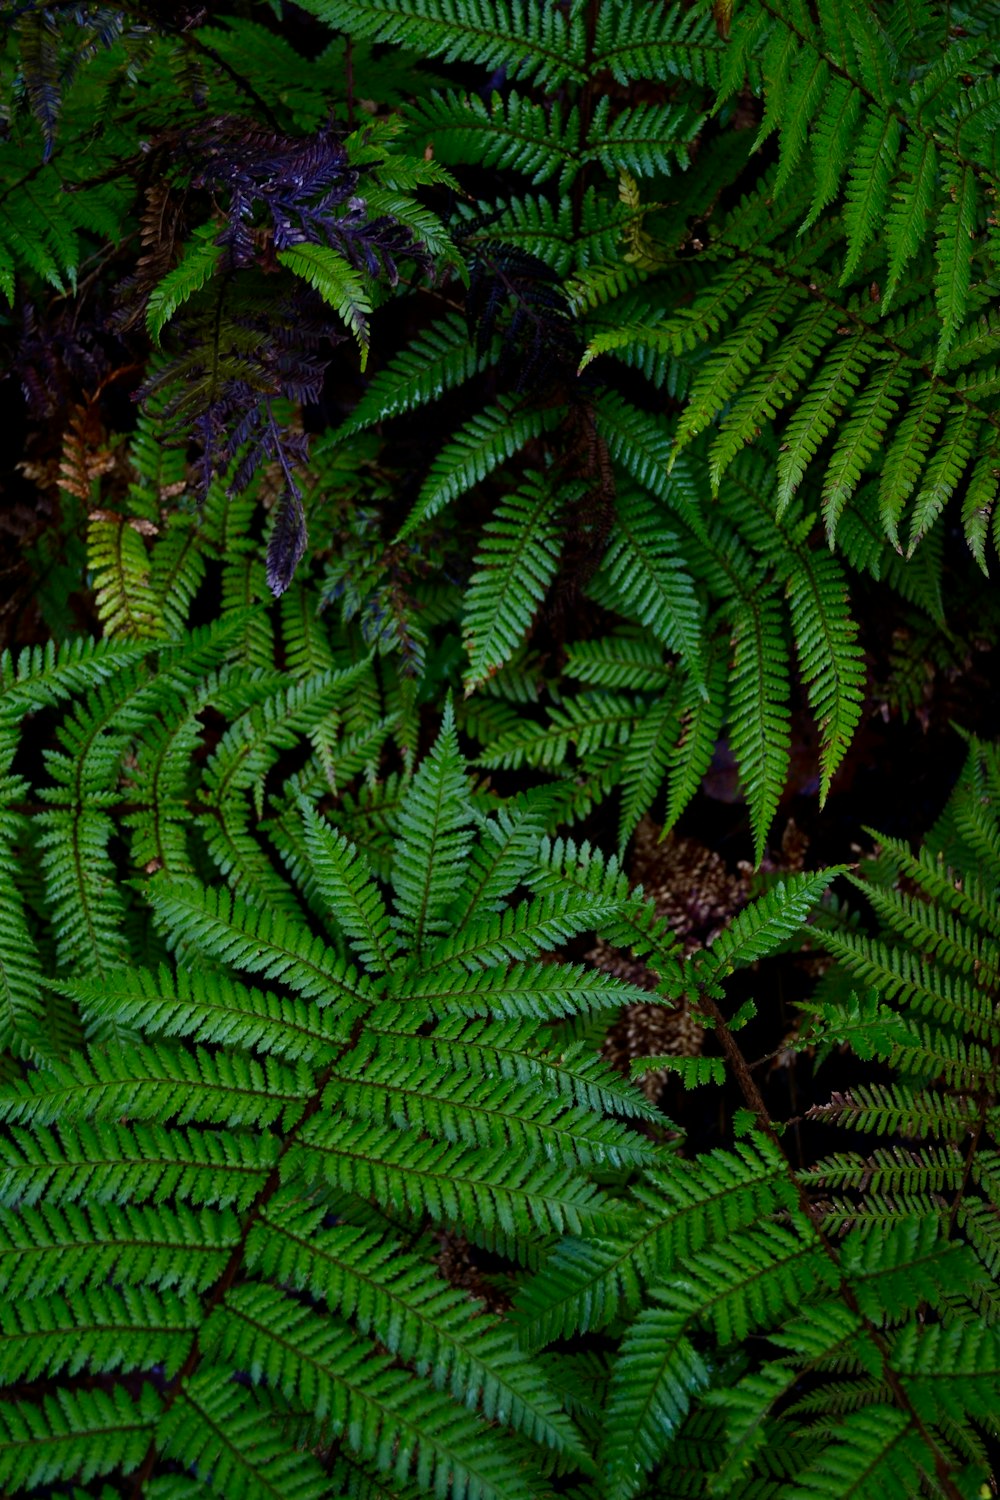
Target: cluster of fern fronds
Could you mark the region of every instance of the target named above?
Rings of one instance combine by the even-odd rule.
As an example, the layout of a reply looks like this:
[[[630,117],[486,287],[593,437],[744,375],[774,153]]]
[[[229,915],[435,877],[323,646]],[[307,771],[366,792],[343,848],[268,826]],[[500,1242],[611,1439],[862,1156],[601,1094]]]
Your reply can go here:
[[[996,1491],[1000,1406],[1000,745],[988,702],[968,730],[964,771],[909,839],[856,829],[844,863],[814,871],[777,854],[774,827],[797,757],[822,808],[871,714],[925,716],[936,673],[952,683],[1000,636],[989,576],[1000,539],[997,162],[999,7],[990,0],[654,0],[303,0],[297,8],[20,3],[0,41],[0,284],[12,311],[0,330],[28,415],[16,483],[35,485],[37,516],[20,567],[31,601],[0,613],[0,967],[0,1492],[28,1498],[294,1500],[710,1500],[977,1500]],[[628,856],[637,826],[670,834],[718,767],[733,766],[744,811],[740,908],[688,952]],[[610,1059],[609,1036],[637,1008],[698,1033],[701,1052]]]

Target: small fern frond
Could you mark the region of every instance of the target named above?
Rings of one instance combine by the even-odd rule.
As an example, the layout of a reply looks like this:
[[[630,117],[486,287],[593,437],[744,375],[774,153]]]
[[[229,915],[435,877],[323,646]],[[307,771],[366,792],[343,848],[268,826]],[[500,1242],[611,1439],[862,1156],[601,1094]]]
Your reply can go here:
[[[159,281],[150,293],[146,306],[146,326],[154,342],[159,344],[163,329],[180,307],[202,289],[221,267],[223,251],[217,242],[221,228],[218,222],[212,221],[194,232],[183,251],[181,260]]]
[[[338,438],[345,438],[378,422],[426,404],[445,392],[466,382],[498,357],[492,349],[479,356],[469,339],[465,318],[461,314],[449,313],[376,374],[349,417],[337,430]]]
[[[472,10],[458,0],[307,0],[306,8],[335,29],[360,38],[392,43],[426,56],[475,63],[490,70],[506,69],[510,77],[532,79],[540,86],[583,81],[585,54],[582,20],[578,13],[540,12],[518,0],[479,0]]]
[[[661,515],[645,496],[635,491],[625,491],[618,494],[616,523],[602,565],[619,613],[636,617],[669,649],[677,653],[690,676],[704,690],[702,611],[693,582],[678,556],[679,536],[663,527]]]
[[[544,475],[529,472],[518,489],[501,502],[487,526],[465,597],[464,639],[469,662],[464,681],[467,694],[508,663],[527,635],[558,568],[560,552],[559,512],[566,497],[553,489]]]
[[[306,803],[302,810],[305,826],[306,849],[311,869],[330,919],[344,931],[360,961],[369,969],[377,973],[389,969],[399,943],[380,895],[363,855],[341,834],[335,834]]]
[[[405,540],[459,496],[464,494],[532,440],[555,427],[564,414],[559,408],[542,409],[526,407],[516,397],[502,396],[495,404],[467,422],[454,440],[445,446],[436,459],[408,518],[398,533],[397,541]]]
[[[447,909],[459,894],[466,872],[466,861],[472,841],[471,811],[463,762],[458,744],[452,707],[448,704],[435,745],[407,790],[401,806],[393,872],[393,886],[400,930],[418,952],[429,940],[448,930]]]
[[[866,678],[862,651],[857,642],[857,627],[850,613],[845,580],[835,557],[811,552],[797,555],[793,567],[789,569],[786,586],[800,670],[807,689],[810,706],[820,728],[820,804],[825,803],[833,775],[846,754],[862,714]]]
[[[776,601],[759,589],[753,600],[743,600],[734,611],[734,659],[729,681],[728,718],[731,744],[738,763],[741,782],[749,804],[755,863],[760,864],[772,821],[784,789],[788,769],[790,737],[789,728],[787,657]]]
[[[369,288],[362,274],[331,247],[323,244],[303,243],[278,251],[277,260],[315,289],[326,303],[334,309],[356,340],[361,356],[361,370],[366,368],[369,343],[368,321],[372,310]]]

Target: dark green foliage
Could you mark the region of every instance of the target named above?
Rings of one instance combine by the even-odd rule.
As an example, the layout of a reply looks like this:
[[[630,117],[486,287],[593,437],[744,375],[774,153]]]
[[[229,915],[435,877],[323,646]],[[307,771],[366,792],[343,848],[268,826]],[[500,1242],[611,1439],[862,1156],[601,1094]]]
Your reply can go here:
[[[933,675],[951,684],[1000,631],[986,583],[998,545],[996,4],[926,0],[620,0],[303,0],[299,7],[25,4],[0,40],[0,286],[13,312],[1,331],[29,406],[22,481],[37,485],[36,619],[0,613],[14,647],[0,655],[0,1487],[13,1496],[500,1500],[916,1500],[978,1500],[995,1489],[1000,1413],[1000,1029],[1000,750],[973,734],[960,782],[922,845],[881,837],[873,860],[813,871],[773,827],[795,777],[824,805],[871,712],[924,723]],[[722,908],[697,874],[672,883],[656,871],[695,839],[656,845],[732,763],[744,805]],[[841,874],[866,898],[857,912],[827,891]]]

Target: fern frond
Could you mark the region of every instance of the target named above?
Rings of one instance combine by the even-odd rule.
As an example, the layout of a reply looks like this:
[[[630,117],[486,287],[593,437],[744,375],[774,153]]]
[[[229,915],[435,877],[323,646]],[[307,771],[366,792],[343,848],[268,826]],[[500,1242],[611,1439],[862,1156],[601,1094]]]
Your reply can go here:
[[[477,0],[472,8],[456,0],[307,0],[306,8],[335,29],[357,37],[392,43],[428,56],[476,63],[490,70],[505,68],[511,77],[531,78],[539,85],[583,82],[585,65],[583,29],[580,15],[537,11],[522,0]]]
[[[450,1390],[455,1399],[480,1409],[488,1420],[502,1413],[515,1429],[586,1464],[579,1437],[554,1400],[542,1368],[520,1357],[492,1318],[482,1315],[470,1320],[468,1298],[428,1270],[419,1257],[405,1251],[394,1237],[344,1224],[322,1227],[314,1208],[297,1203],[287,1193],[272,1205],[248,1245],[249,1264],[277,1281],[325,1299],[330,1309],[354,1318],[364,1333],[374,1335],[397,1358],[411,1363],[440,1390]]]
[[[146,308],[146,323],[148,331],[156,344],[160,343],[162,331],[180,307],[201,290],[221,266],[223,251],[217,242],[221,227],[217,221],[211,221],[194,232],[183,249],[180,261],[156,285],[149,296]]]
[[[10,1128],[0,1149],[5,1168],[4,1187],[0,1199],[5,1207],[31,1207],[44,1198],[55,1208],[78,1200],[83,1184],[94,1203],[127,1204],[147,1199],[157,1205],[178,1196],[196,1208],[216,1205],[245,1211],[275,1166],[281,1141],[270,1133],[251,1134],[244,1131],[206,1130],[199,1126],[180,1128],[147,1122],[63,1121],[56,1127]]]
[[[562,499],[542,474],[527,473],[519,489],[501,501],[487,527],[465,598],[464,638],[470,664],[464,676],[467,694],[507,663],[527,634],[558,568],[560,549],[559,513]]]
[[[667,775],[668,769],[676,751],[680,722],[677,701],[672,693],[663,693],[652,705],[632,736],[622,761],[622,804],[619,825],[619,849],[620,853],[642,817],[651,807]]]
[[[345,933],[358,957],[365,966],[376,973],[390,968],[398,943],[380,893],[374,883],[364,858],[343,835],[336,835],[306,804],[303,808],[306,848],[312,872],[330,917]]]
[[[919,489],[914,499],[907,554],[911,556],[961,481],[970,462],[976,454],[981,425],[979,414],[963,403],[946,416],[943,429],[936,437],[934,450],[926,466]]]
[[[514,962],[508,967],[471,968],[465,975],[449,975],[446,981],[432,972],[413,978],[413,995],[438,1015],[494,1015],[500,1018],[530,1018],[542,1021],[562,1019],[578,1013],[647,1000],[647,993],[574,964],[530,964]],[[569,931],[580,931],[580,926],[567,923]],[[526,948],[521,932],[519,948]],[[455,956],[464,957],[461,948]]]
[[[937,220],[935,298],[941,324],[934,373],[940,373],[959,330],[965,321],[968,308],[973,246],[977,215],[977,188],[975,171],[971,165],[958,166],[946,162],[943,172],[945,200]]]
[[[705,674],[704,690],[695,678],[689,678],[682,684],[677,706],[680,728],[680,733],[669,759],[669,779],[665,829],[672,828],[698,789],[705,774],[709,769],[724,718],[726,664],[719,649],[709,650]]]
[[[528,443],[556,425],[564,413],[558,408],[541,409],[522,406],[516,397],[505,396],[465,424],[454,441],[446,445],[436,459],[408,518],[398,533],[397,541],[404,540],[459,496],[465,493]]]
[[[760,589],[753,600],[743,600],[734,611],[734,659],[729,681],[728,718],[731,742],[749,806],[756,864],[762,860],[769,829],[784,789],[789,759],[789,727],[787,659],[776,602]]]
[[[207,956],[268,978],[280,979],[307,998],[323,999],[329,1006],[336,998],[346,1003],[348,1016],[367,986],[363,978],[319,938],[314,938],[303,924],[267,909],[257,910],[232,897],[224,888],[205,888],[186,881],[160,880],[150,886],[149,901],[170,929],[172,935]]]
[[[87,1481],[121,1468],[133,1471],[142,1460],[160,1404],[158,1395],[146,1384],[135,1401],[121,1385],[106,1391],[61,1389],[37,1403],[24,1401],[0,1403],[0,1479],[12,1493],[62,1481]]]
[[[816,378],[788,423],[778,460],[778,505],[780,514],[789,503],[799,486],[809,464],[841,413],[850,402],[870,356],[860,335],[854,334],[844,338],[842,345],[825,362]]]
[[[575,642],[568,649],[567,673],[588,686],[604,687],[617,691],[656,692],[668,690],[673,673],[672,664],[664,661],[662,648],[647,633],[636,633],[633,627],[624,627],[614,635]]]
[[[579,109],[575,106],[564,113],[557,99],[547,108],[512,89],[504,96],[495,92],[487,102],[477,95],[450,90],[410,104],[405,113],[405,130],[417,143],[432,141],[436,158],[446,163],[462,164],[472,157],[491,167],[510,168],[529,176],[536,185],[558,175],[559,191],[567,191],[579,169]]]
[[[480,357],[470,341],[465,319],[459,314],[449,313],[375,375],[346,422],[337,429],[338,437],[347,437],[382,420],[427,403],[446,391],[463,384],[497,357],[494,351],[488,350]]]
[[[279,262],[316,289],[324,301],[335,310],[357,342],[361,357],[361,370],[366,368],[369,344],[368,320],[372,310],[370,294],[365,278],[342,256],[329,246],[315,243],[304,243],[276,252]]]
[[[639,1313],[624,1338],[613,1376],[607,1411],[608,1434],[604,1456],[607,1494],[615,1500],[627,1500],[642,1488],[644,1477],[659,1462],[697,1394],[710,1384],[710,1368],[683,1332],[688,1319],[671,1308],[651,1306]]]
[[[531,1157],[514,1163],[505,1147],[486,1151],[434,1141],[413,1142],[408,1133],[385,1126],[314,1117],[302,1128],[302,1166],[308,1175],[362,1198],[373,1198],[389,1211],[402,1209],[418,1217],[430,1212],[437,1221],[473,1234],[483,1230],[505,1235],[509,1253],[536,1236],[583,1230],[583,1225],[598,1221],[605,1210],[604,1196],[578,1173]]]
[[[428,940],[448,930],[447,909],[459,892],[466,872],[465,863],[472,840],[471,817],[463,762],[459,750],[452,707],[448,703],[434,749],[421,765],[401,804],[393,874],[393,886],[400,929],[418,952]]]
[[[678,164],[688,166],[688,147],[704,125],[704,117],[693,113],[686,105],[668,104],[640,104],[622,110],[610,119],[610,99],[605,95],[599,102],[590,126],[584,158],[598,161],[615,180],[622,170],[639,177],[670,173]]]
[[[405,1479],[413,1463],[419,1486],[439,1491],[446,1481],[458,1496],[502,1497],[509,1494],[528,1500],[530,1490],[519,1472],[515,1457],[484,1423],[458,1405],[447,1393],[425,1388],[419,1402],[419,1421],[413,1417],[413,1376],[394,1369],[390,1358],[379,1354],[374,1344],[328,1311],[322,1316],[276,1287],[246,1286],[235,1289],[202,1333],[209,1356],[250,1371],[254,1381],[279,1388],[289,1401],[313,1410],[328,1435],[353,1432],[357,1451],[391,1476]]]
[[[831,1121],[842,1121],[850,1126],[883,1134],[900,1134],[912,1139],[934,1136],[949,1141],[961,1141],[974,1124],[975,1115],[970,1101],[899,1085],[887,1086],[873,1084],[857,1086],[846,1094],[834,1094],[828,1104],[811,1106],[810,1118]]]
[[[520,1289],[513,1314],[527,1342],[533,1346],[592,1329],[604,1328],[624,1313],[635,1313],[643,1303],[643,1287],[664,1281],[681,1259],[697,1256],[707,1243],[723,1242],[771,1211],[778,1202],[790,1203],[787,1176],[779,1154],[767,1142],[739,1142],[734,1152],[715,1151],[701,1155],[696,1166],[676,1158],[669,1169],[649,1173],[636,1191],[640,1211],[623,1230],[588,1239],[567,1239],[555,1249],[540,1272]]]
[[[104,511],[91,513],[88,529],[88,564],[93,569],[97,611],[103,627],[108,635],[140,640],[154,640],[163,636],[162,600],[152,585],[150,559],[140,531],[126,518]]]
[[[862,714],[866,676],[862,651],[857,642],[857,627],[850,613],[845,581],[839,565],[832,556],[812,552],[797,556],[786,580],[793,634],[810,705],[820,729],[820,804],[825,803],[833,775],[846,754]]]
[[[793,874],[778,882],[763,895],[737,913],[729,925],[718,935],[709,949],[694,961],[712,975],[722,974],[734,967],[753,963],[775,950],[801,927],[840,867],[814,872]]]
[[[845,284],[857,270],[863,251],[878,229],[884,215],[895,167],[901,132],[899,119],[895,112],[868,105],[854,150],[847,181],[843,214],[847,238],[847,249],[840,285]]]
[[[937,172],[937,152],[933,137],[914,132],[907,143],[899,164],[900,173],[893,192],[893,201],[886,218],[889,265],[884,295],[884,308],[888,309],[901,283],[902,273],[911,259],[918,253],[928,230]]]
[[[616,523],[602,565],[620,613],[633,616],[645,624],[662,643],[679,655],[683,664],[700,687],[704,688],[702,625],[702,610],[692,581],[677,555],[679,536],[663,527],[662,520],[654,506],[641,493],[619,492]]]

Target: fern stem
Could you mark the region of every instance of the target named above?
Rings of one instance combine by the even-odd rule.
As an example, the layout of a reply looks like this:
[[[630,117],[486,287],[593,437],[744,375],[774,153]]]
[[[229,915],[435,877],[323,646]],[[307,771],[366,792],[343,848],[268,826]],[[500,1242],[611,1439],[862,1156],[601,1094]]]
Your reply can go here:
[[[705,990],[699,990],[698,1006],[711,1020],[723,1051],[747,1105],[754,1115],[759,1129],[781,1153],[802,1210],[811,1224],[821,1246],[836,1268],[838,1277],[838,1293],[851,1312],[864,1327],[881,1360],[883,1377],[899,1409],[907,1416],[932,1456],[937,1480],[948,1500],[962,1500],[962,1492],[952,1477],[952,1468],[914,1406],[899,1375],[891,1366],[888,1347],[880,1329],[862,1310],[854,1292],[843,1276],[837,1251],[823,1228],[822,1213],[814,1204],[788,1158],[781,1139],[746,1061],[715,1000]]]

